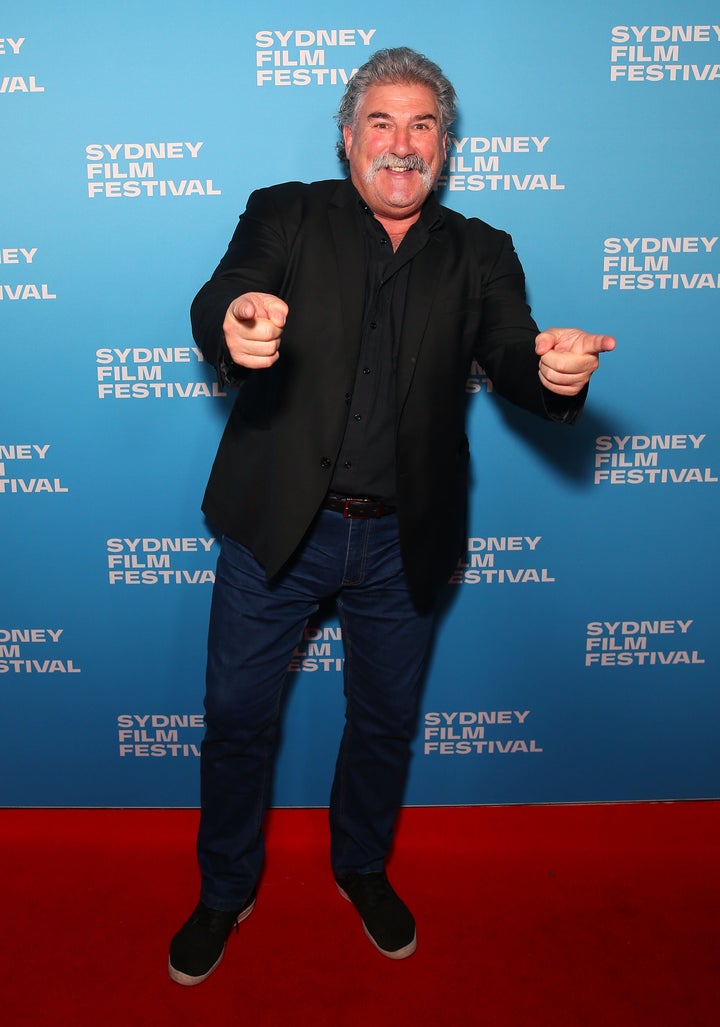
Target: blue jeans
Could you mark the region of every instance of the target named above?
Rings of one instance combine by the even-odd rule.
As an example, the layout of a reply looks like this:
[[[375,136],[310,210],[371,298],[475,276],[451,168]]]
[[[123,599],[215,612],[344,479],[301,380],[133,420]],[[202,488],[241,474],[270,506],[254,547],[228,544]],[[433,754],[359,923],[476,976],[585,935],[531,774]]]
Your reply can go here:
[[[345,518],[341,513],[322,510],[289,566],[270,584],[249,550],[228,538],[222,540],[211,608],[205,705],[206,732],[201,751],[201,818],[198,839],[198,856],[202,877],[201,899],[215,910],[241,909],[258,881],[263,861],[262,820],[268,804],[283,688],[289,664],[307,622],[324,598],[335,597],[343,634],[346,719],[330,798],[331,862],[336,875],[349,871],[372,872],[382,869],[391,844],[394,823],[403,798],[423,676],[432,635],[433,615],[418,612],[407,590],[400,557],[396,514],[374,519]]]

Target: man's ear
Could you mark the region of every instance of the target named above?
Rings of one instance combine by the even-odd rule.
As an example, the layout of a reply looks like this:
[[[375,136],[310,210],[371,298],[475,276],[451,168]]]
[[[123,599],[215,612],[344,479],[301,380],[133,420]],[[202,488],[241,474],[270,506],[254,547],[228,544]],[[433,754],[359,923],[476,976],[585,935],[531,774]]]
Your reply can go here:
[[[346,154],[349,157],[350,152],[352,145],[353,132],[351,126],[346,124],[342,126],[342,131]]]

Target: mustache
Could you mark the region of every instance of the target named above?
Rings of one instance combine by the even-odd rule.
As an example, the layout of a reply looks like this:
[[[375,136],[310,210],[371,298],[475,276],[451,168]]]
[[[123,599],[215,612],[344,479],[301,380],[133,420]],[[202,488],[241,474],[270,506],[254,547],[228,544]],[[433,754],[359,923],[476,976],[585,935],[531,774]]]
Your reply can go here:
[[[425,178],[431,177],[432,173],[430,166],[422,157],[416,154],[411,154],[401,157],[388,152],[376,155],[371,163],[366,174],[368,181],[384,168],[391,168],[395,170],[410,171],[417,171]]]
[[[417,171],[420,175],[425,189],[432,190],[434,183],[434,175],[430,166],[419,154],[411,154],[401,157],[387,151],[376,156],[369,165],[365,175],[366,184],[371,184],[378,172],[384,168],[406,171]]]

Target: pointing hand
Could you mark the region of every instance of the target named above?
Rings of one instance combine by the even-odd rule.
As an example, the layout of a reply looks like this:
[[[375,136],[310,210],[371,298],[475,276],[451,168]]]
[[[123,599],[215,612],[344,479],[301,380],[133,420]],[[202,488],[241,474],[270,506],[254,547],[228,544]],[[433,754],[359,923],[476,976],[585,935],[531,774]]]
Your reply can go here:
[[[591,334],[578,329],[560,329],[554,328],[541,332],[536,338],[536,352],[540,358],[539,375],[544,386],[558,395],[573,396],[581,392],[598,366],[600,353],[612,351],[616,345],[616,340],[612,336]]]
[[[229,305],[223,325],[225,340],[234,363],[247,368],[258,369],[270,367],[278,359],[280,342],[289,307],[282,299],[270,294],[255,292],[249,292],[238,297]]]

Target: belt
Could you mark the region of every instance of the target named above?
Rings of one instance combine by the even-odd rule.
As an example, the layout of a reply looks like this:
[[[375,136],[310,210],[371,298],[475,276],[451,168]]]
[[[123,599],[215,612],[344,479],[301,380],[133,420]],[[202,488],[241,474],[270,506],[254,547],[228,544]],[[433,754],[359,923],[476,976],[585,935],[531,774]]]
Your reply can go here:
[[[347,497],[328,492],[323,503],[323,508],[342,513],[345,518],[376,518],[397,512],[396,507],[371,498],[361,497]]]

